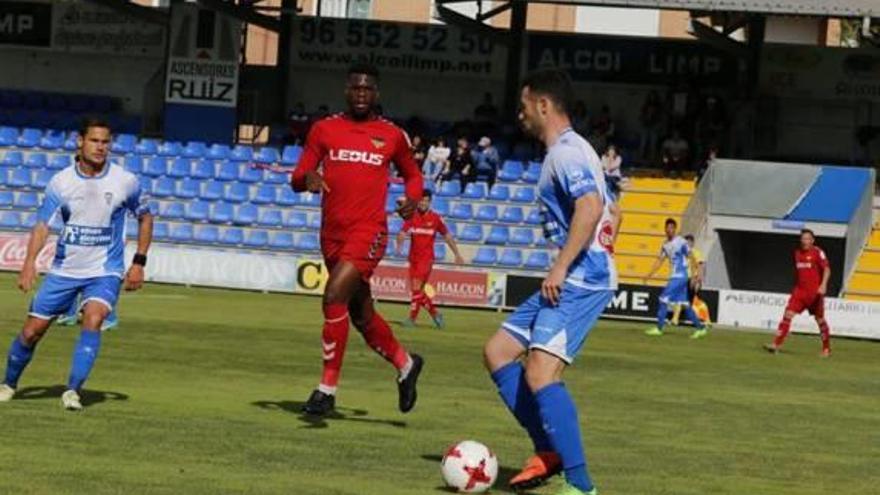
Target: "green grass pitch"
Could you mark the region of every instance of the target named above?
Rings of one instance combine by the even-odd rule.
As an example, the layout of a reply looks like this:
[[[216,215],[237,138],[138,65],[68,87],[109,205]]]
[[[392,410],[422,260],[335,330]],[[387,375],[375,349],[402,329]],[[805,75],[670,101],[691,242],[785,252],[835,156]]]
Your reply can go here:
[[[481,344],[497,327],[504,315],[487,311],[447,310],[448,329],[440,332],[425,325],[414,330],[395,329],[403,343],[426,357],[419,404],[409,416],[398,413],[394,371],[353,333],[346,358],[336,418],[309,423],[296,412],[315,385],[320,371],[320,300],[309,297],[151,285],[142,293],[122,296],[121,327],[106,335],[98,363],[84,395],[87,408],[81,415],[61,411],[59,397],[78,330],[55,327],[42,343],[20,386],[21,398],[0,406],[0,494],[194,494],[403,495],[442,493],[438,460],[447,445],[462,438],[483,441],[496,451],[502,464],[501,481],[493,493],[509,493],[503,483],[528,455],[529,442],[503,407],[481,363]],[[716,330],[707,340],[691,342],[683,329],[656,340],[642,336],[643,324],[603,322],[593,332],[578,362],[567,374],[567,382],[579,406],[591,471],[603,495],[757,494],[761,495],[880,494],[880,345],[836,339],[833,359],[820,360],[818,338],[793,336],[784,355],[770,356],[759,349],[766,335]],[[0,286],[0,354],[4,355],[24,316],[29,298],[15,291],[12,275],[1,275]],[[405,305],[380,304],[380,308],[392,321],[401,319]],[[533,493],[553,494],[554,483]]]

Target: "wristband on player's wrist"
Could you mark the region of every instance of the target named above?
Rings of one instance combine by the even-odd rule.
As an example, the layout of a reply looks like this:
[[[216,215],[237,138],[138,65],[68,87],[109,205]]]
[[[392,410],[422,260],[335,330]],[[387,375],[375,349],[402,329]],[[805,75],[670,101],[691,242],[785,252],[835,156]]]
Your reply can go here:
[[[144,267],[147,263],[147,256],[144,254],[135,254],[133,257],[132,264],[137,265]]]

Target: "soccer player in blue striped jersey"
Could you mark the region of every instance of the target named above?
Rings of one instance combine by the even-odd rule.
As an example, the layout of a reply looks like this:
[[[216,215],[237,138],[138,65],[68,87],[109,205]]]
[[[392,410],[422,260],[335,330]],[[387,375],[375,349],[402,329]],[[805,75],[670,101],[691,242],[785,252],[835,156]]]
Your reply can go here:
[[[691,339],[699,339],[704,337],[709,333],[700,319],[695,314],[688,297],[689,280],[688,269],[693,253],[686,239],[677,234],[678,223],[670,217],[665,223],[665,230],[666,240],[655,263],[645,279],[651,278],[659,269],[665,260],[669,260],[671,267],[670,276],[667,284],[660,296],[657,317],[657,325],[648,329],[645,333],[650,336],[662,336],[670,306],[681,305],[686,320],[690,320],[698,328],[691,334]]]
[[[27,293],[35,286],[37,274],[35,260],[48,238],[50,221],[59,213],[65,226],[58,238],[55,257],[50,270],[31,303],[27,319],[20,334],[15,337],[9,350],[4,380],[0,387],[0,403],[13,399],[21,375],[34,354],[35,348],[56,318],[64,314],[77,299],[81,296],[82,329],[74,351],[67,389],[62,395],[62,404],[65,409],[77,411],[82,409],[80,391],[93,367],[101,345],[101,325],[115,307],[124,280],[126,290],[137,290],[143,285],[147,251],[151,243],[153,218],[136,177],[120,166],[114,165],[107,160],[111,138],[110,128],[105,122],[94,119],[86,119],[80,130],[76,163],[55,175],[47,185],[43,202],[38,211],[38,220],[30,235],[26,258],[18,279],[18,287]],[[125,217],[128,212],[139,218],[137,249],[131,268],[126,272],[124,260],[125,240]]]
[[[545,143],[548,149],[538,184],[538,196],[546,239],[560,250],[539,291],[518,307],[485,346],[484,359],[503,401],[531,438],[535,449],[524,469],[509,481],[513,489],[522,490],[534,488],[561,471],[567,481],[558,495],[595,495],[597,491],[588,473],[576,407],[562,380],[564,369],[572,363],[600,315],[611,300],[618,283],[613,255],[614,217],[611,197],[597,154],[585,140],[572,130],[569,115],[573,99],[572,83],[565,72],[544,69],[529,75],[522,85],[520,119],[525,130]]]

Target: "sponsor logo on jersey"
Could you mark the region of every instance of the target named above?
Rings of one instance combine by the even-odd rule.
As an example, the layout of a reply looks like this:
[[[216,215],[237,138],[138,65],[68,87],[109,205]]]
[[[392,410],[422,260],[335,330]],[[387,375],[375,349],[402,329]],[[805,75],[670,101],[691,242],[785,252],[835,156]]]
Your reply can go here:
[[[374,147],[378,149],[381,149],[385,147],[386,142],[383,138],[379,137],[371,137],[370,140]]]
[[[610,254],[614,254],[614,249],[613,242],[614,234],[613,225],[610,220],[605,220],[600,226],[598,234],[598,243]]]
[[[112,203],[113,199],[114,196],[112,192],[105,192],[104,195],[105,202],[109,207]]]
[[[355,163],[359,163],[374,166],[379,166],[383,164],[384,160],[384,155],[377,153],[372,153],[363,151],[346,149],[331,149],[329,156],[332,161]]]
[[[812,263],[808,261],[809,262],[797,262],[795,266],[799,269],[808,269],[812,268],[813,264]]]
[[[92,247],[110,245],[112,241],[112,228],[108,227],[96,227],[73,225],[68,225],[64,227],[63,237],[63,241],[65,245]]]

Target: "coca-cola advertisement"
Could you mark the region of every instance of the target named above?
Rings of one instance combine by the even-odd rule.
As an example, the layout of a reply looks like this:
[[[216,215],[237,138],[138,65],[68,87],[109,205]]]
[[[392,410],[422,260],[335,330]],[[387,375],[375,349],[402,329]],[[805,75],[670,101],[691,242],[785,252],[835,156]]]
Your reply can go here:
[[[27,254],[28,234],[18,233],[0,233],[0,270],[13,271],[19,271],[24,263]],[[49,238],[46,244],[37,257],[37,270],[41,272],[45,272],[51,267],[52,261],[55,255],[56,239],[54,236]]]

